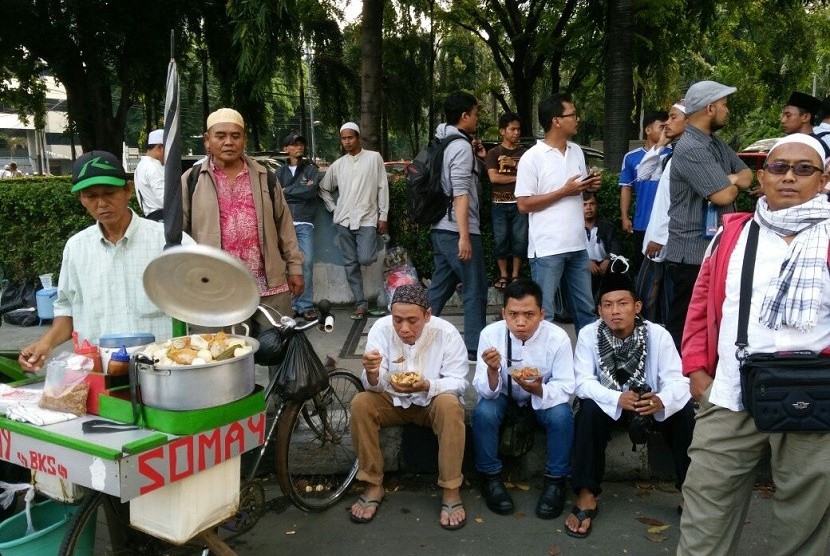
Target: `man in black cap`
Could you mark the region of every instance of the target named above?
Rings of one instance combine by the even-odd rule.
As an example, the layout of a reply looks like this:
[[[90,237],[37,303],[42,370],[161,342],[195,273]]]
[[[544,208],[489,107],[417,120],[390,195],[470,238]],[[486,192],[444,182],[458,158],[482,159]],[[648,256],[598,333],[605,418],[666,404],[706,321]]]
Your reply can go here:
[[[376,321],[369,332],[362,360],[364,369],[361,378],[366,391],[356,395],[351,403],[350,427],[359,467],[357,478],[367,483],[367,488],[350,509],[350,519],[356,523],[367,523],[373,520],[385,495],[383,480],[384,461],[379,442],[380,428],[411,423],[431,427],[438,438],[438,485],[443,489],[439,523],[446,530],[457,530],[466,524],[466,513],[459,490],[463,482],[462,467],[465,439],[464,410],[461,400],[468,383],[466,377],[468,370],[466,346],[458,330],[448,321],[432,316],[426,290],[418,285],[402,285],[395,290],[391,304],[391,314]]]
[[[142,281],[143,271],[150,262],[161,254],[165,244],[163,224],[139,217],[128,205],[134,189],[117,158],[105,151],[91,151],[80,156],[73,164],[72,191],[96,223],[69,238],[64,249],[52,326],[41,338],[21,350],[18,361],[25,371],[36,371],[42,367],[55,347],[70,339],[73,330],[82,338],[96,344],[102,334],[121,331],[150,332],[160,341],[172,335],[172,320],[152,303],[146,295]],[[188,235],[183,234],[182,245],[195,243]]]
[[[818,118],[822,110],[822,101],[815,97],[795,90],[790,96],[786,104],[781,113],[780,122],[785,134],[790,135],[794,133],[801,133],[813,136],[820,139],[814,132],[813,124]],[[830,155],[830,148],[822,139],[821,143],[825,152],[825,161]]]
[[[282,187],[284,196],[291,213],[299,247],[303,255],[302,269],[305,288],[301,295],[292,297],[292,303],[295,315],[302,315],[307,321],[317,318],[313,300],[314,223],[318,204],[318,169],[314,162],[305,157],[306,141],[305,137],[293,131],[284,138],[283,147],[288,156],[287,162],[277,170],[277,178]]]
[[[637,416],[648,417],[663,434],[674,455],[678,490],[684,481],[689,462],[686,452],[692,438],[694,415],[688,380],[681,374],[681,361],[670,334],[662,327],[640,317],[642,305],[636,295],[632,281],[624,274],[615,272],[613,267],[601,283],[598,310],[600,319],[580,331],[574,357],[576,384],[575,394],[581,401],[575,420],[574,462],[571,482],[578,499],[565,521],[565,532],[571,537],[584,538],[590,533],[597,511],[597,497],[602,492],[601,485],[609,428],[615,420],[629,422]]]

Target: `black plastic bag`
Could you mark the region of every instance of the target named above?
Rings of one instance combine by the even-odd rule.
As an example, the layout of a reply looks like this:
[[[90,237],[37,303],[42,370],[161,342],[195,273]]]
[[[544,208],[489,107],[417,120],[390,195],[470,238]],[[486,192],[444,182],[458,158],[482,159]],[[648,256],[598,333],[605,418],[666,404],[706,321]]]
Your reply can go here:
[[[299,401],[307,400],[327,388],[329,384],[328,375],[319,358],[305,335],[301,334],[294,334],[289,338],[284,357],[275,374],[278,387],[286,398]]]
[[[7,324],[25,327],[39,325],[40,320],[35,309],[33,308],[24,308],[7,312],[3,315],[3,319]]]
[[[12,310],[29,307],[36,307],[36,293],[37,287],[35,279],[28,279],[21,283],[9,282],[0,295],[0,314],[6,313]]]

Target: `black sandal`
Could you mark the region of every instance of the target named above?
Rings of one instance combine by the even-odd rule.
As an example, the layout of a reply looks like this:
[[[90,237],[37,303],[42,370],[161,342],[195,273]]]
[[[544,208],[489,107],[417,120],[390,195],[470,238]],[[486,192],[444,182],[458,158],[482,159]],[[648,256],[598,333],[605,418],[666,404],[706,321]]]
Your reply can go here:
[[[587,530],[583,533],[571,530],[566,524],[563,526],[567,535],[575,538],[586,538],[591,533],[594,522],[599,510],[598,506],[592,509],[581,509],[575,505],[571,510],[571,512],[578,521],[578,527],[581,527],[583,521],[587,519],[591,520]]]
[[[498,290],[503,290],[508,284],[508,276],[500,276],[498,279],[493,282],[493,287]]]

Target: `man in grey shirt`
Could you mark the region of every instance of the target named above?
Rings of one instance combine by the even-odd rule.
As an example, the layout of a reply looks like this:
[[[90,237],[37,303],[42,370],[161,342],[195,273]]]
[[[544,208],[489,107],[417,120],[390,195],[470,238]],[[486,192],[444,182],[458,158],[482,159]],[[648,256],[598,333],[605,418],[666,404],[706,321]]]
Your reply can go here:
[[[479,178],[483,165],[476,155],[483,157],[485,153],[482,145],[478,144],[478,152],[474,154],[470,136],[476,131],[479,107],[477,100],[472,95],[462,92],[452,92],[444,102],[446,122],[439,125],[435,133],[439,139],[456,134],[459,140],[452,141],[445,147],[441,177],[442,187],[453,196],[452,208],[444,218],[432,226],[431,234],[435,269],[428,291],[429,304],[433,315],[438,316],[460,282],[464,316],[464,339],[470,360],[475,362],[480,332],[485,326],[487,299],[487,287],[483,248],[480,230],[480,183]]]
[[[702,263],[704,252],[711,238],[706,225],[707,212],[716,217],[719,226],[723,213],[734,212],[734,203],[739,191],[748,189],[752,182],[752,173],[731,148],[714,133],[724,126],[728,114],[727,99],[737,89],[712,81],[701,81],[692,85],[687,92],[685,99],[687,123],[685,132],[677,144],[672,160],[670,175],[669,237],[666,246],[666,277],[670,282],[673,293],[666,326],[679,350],[687,311],[693,287]]]

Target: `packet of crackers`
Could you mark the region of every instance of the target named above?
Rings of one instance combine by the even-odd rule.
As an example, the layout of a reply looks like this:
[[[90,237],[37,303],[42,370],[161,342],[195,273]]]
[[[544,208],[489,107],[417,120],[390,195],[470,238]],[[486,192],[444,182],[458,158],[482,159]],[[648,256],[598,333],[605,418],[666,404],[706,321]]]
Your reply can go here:
[[[47,363],[47,369],[42,398],[39,404],[41,408],[82,416],[86,414],[86,404],[89,388],[87,377],[94,367],[94,361],[89,357],[63,351]]]

